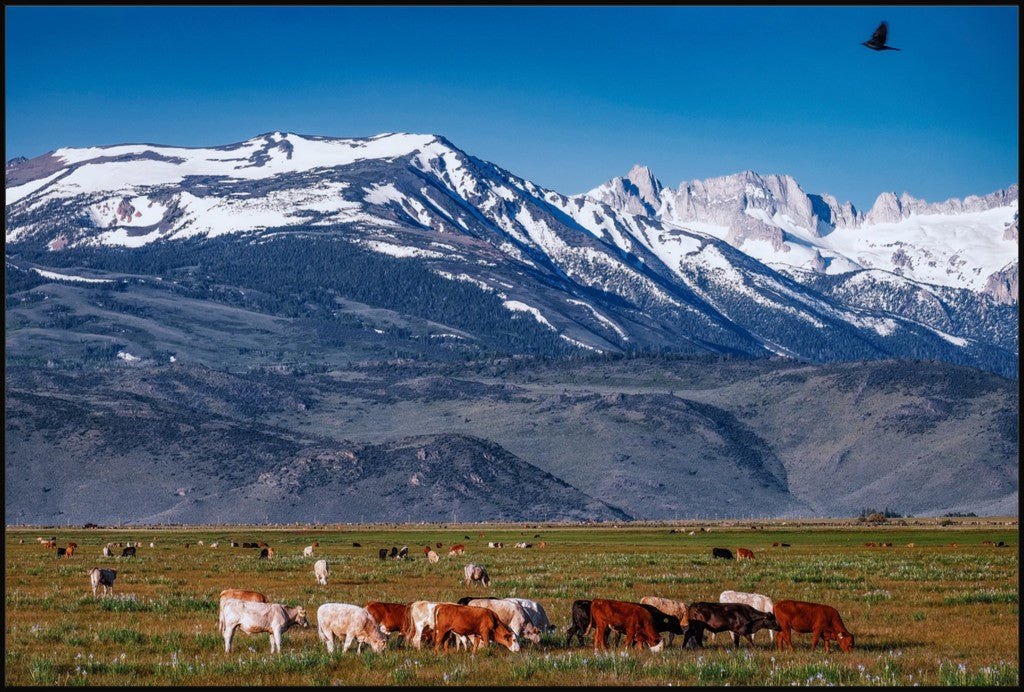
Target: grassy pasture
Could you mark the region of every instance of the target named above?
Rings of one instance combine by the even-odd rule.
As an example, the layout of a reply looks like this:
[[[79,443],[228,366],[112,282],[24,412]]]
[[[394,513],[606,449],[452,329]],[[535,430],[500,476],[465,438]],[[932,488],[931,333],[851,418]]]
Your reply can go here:
[[[1019,678],[1018,526],[1016,519],[910,520],[903,525],[866,526],[840,522],[684,522],[612,525],[420,525],[157,528],[7,528],[5,536],[5,685],[369,685],[601,686],[692,685],[1017,686]],[[680,649],[679,642],[657,655],[647,651],[595,655],[591,646],[567,648],[565,641],[572,601],[580,597],[638,600],[645,595],[714,602],[725,588],[835,605],[858,642],[852,654],[809,649],[810,635],[794,635],[795,652],[778,652],[763,631],[755,636],[756,649],[734,648],[723,634],[698,651]],[[323,602],[453,600],[471,594],[530,597],[543,605],[557,630],[515,655],[496,644],[476,655],[408,649],[393,639],[385,653],[328,653],[315,632],[315,610]],[[231,655],[216,630],[218,593],[228,587],[262,590],[274,601],[307,608],[312,628],[286,631],[281,655],[270,657],[267,635],[236,634]],[[86,573],[93,565],[118,569],[114,596],[93,598]],[[491,588],[463,586],[461,569],[468,561],[485,565],[492,579]],[[141,542],[137,558],[102,558],[101,547],[108,542]],[[712,546],[751,548],[757,558],[753,562],[711,559]],[[59,559],[35,540],[55,535],[60,547],[73,540],[79,547],[73,558]],[[257,561],[257,549],[230,548],[229,542],[267,541],[276,553],[272,561]],[[325,557],[332,567],[328,586],[315,584],[311,563]],[[409,545],[409,560],[378,560],[378,548]],[[433,565],[424,558],[423,545],[432,546],[442,559]],[[465,555],[448,558],[449,545],[464,543]],[[303,546],[319,541],[313,558],[302,557]],[[892,548],[864,546],[869,542],[892,542]],[[503,541],[503,549],[487,549],[487,541]],[[986,540],[1008,544],[1003,549],[982,544]],[[512,547],[522,541],[534,544],[529,550]]]

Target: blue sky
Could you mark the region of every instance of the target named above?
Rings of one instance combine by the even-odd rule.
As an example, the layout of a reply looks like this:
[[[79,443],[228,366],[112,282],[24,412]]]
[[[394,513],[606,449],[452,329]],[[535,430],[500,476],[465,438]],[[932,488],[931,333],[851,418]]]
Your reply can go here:
[[[642,163],[667,186],[743,171],[792,175],[808,193],[829,193],[866,211],[882,191],[905,192],[931,202],[992,192],[1018,182],[1019,26],[1017,6],[643,6],[481,6],[9,7],[5,7],[6,158],[37,156],[61,147],[143,142],[179,146],[209,146],[233,143],[275,130],[312,135],[360,137],[389,132],[442,134],[459,148],[550,189],[569,194],[584,192]],[[875,52],[861,45],[883,19],[889,22],[889,43],[902,51]]]

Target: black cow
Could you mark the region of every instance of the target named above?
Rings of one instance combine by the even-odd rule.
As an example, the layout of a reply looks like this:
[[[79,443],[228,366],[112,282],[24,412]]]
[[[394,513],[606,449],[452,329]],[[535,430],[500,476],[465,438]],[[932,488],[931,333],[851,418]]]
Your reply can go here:
[[[574,637],[578,638],[581,646],[585,644],[584,635],[590,628],[591,621],[590,612],[591,600],[575,600],[572,605],[572,623],[567,630],[567,646],[571,646]]]
[[[398,548],[393,546],[391,549],[390,553],[390,557],[393,558],[397,558],[398,556]]]
[[[388,555],[388,549],[386,548],[380,548],[379,551],[379,560],[383,560],[387,559]]]
[[[469,605],[469,602],[473,600],[485,600],[483,599],[499,600],[501,597],[475,596],[466,596],[458,599],[457,604],[462,605]]]
[[[725,548],[714,547],[712,550],[713,558],[734,559],[733,553],[729,549]]]
[[[684,631],[681,625],[679,618],[673,615],[669,615],[652,605],[640,603],[640,605],[646,609],[651,613],[654,623],[656,631],[659,633],[667,632],[676,635],[684,636]]]
[[[124,557],[132,557],[136,556],[136,547],[124,547],[121,556]]]
[[[744,637],[754,647],[752,635],[763,628],[781,632],[781,628],[773,614],[760,611],[746,604],[734,603],[694,602],[688,605],[689,626],[684,636],[683,646],[689,648],[692,640],[696,646],[703,646],[703,634],[704,630],[716,633],[726,631],[740,635],[734,638],[734,643],[738,648],[740,636]]]

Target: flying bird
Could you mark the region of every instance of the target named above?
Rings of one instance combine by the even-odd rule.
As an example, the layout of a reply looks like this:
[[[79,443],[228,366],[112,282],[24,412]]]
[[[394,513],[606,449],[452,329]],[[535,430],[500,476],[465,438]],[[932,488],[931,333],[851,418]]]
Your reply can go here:
[[[877,51],[886,50],[901,50],[901,49],[885,45],[887,37],[887,23],[883,20],[874,32],[870,40],[861,43],[863,45]]]

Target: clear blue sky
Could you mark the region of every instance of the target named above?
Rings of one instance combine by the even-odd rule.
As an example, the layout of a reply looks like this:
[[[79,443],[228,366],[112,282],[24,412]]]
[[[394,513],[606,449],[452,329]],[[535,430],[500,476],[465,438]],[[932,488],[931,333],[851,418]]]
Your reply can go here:
[[[1017,6],[644,6],[480,6],[18,7],[5,6],[6,158],[37,156],[61,147],[137,143],[195,146],[224,145],[276,130],[312,135],[362,137],[386,132],[439,133],[463,150],[555,191],[574,195],[625,173],[635,164],[647,165],[665,185],[746,171],[792,175],[808,193],[829,193],[866,211],[880,192],[893,191],[932,201],[996,191],[1018,181],[1019,71],[1019,12]],[[860,45],[883,19],[889,22],[889,43],[903,50],[876,52]]]

